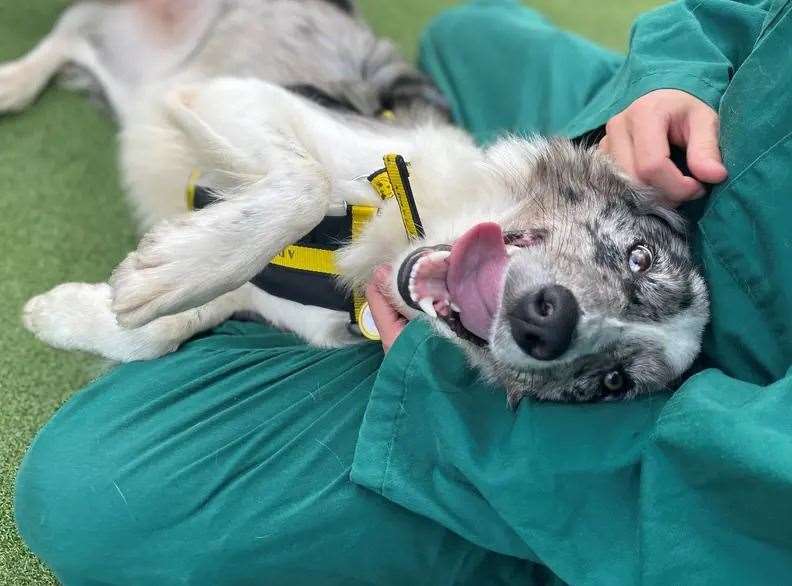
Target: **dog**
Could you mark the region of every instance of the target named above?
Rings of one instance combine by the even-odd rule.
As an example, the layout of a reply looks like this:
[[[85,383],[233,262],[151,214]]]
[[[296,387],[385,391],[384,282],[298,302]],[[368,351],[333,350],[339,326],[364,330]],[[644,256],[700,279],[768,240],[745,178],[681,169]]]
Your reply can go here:
[[[19,111],[28,106],[56,73],[68,72],[68,83],[103,97],[119,122],[123,181],[144,237],[105,284],[64,284],[27,302],[22,323],[41,340],[57,348],[93,352],[117,361],[149,360],[176,350],[181,343],[241,312],[252,313],[323,348],[359,342],[344,311],[297,303],[268,293],[250,282],[285,248],[303,238],[339,206],[362,205],[379,209],[357,237],[342,244],[335,254],[341,286],[360,294],[379,265],[394,267],[389,293],[393,306],[410,319],[425,319],[462,349],[484,377],[502,386],[512,407],[523,398],[577,402],[626,399],[668,388],[690,367],[698,353],[708,316],[708,293],[688,250],[684,221],[648,190],[631,182],[605,154],[565,139],[506,136],[484,149],[448,122],[443,99],[431,82],[401,58],[390,43],[376,37],[346,0],[128,0],[79,3],[67,9],[53,30],[29,55],[0,67],[0,111]],[[423,237],[407,238],[398,204],[380,198],[365,178],[393,151],[409,162],[409,182],[422,219]],[[184,196],[187,179],[198,168],[209,174],[216,203],[189,214]]]

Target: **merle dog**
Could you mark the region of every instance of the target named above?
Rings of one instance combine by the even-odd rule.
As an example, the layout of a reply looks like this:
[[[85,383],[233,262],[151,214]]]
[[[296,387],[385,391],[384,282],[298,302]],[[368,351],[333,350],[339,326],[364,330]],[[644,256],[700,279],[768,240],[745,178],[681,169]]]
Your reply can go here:
[[[55,73],[70,69],[70,84],[96,90],[110,105],[121,127],[121,166],[127,191],[145,236],[105,284],[64,284],[27,303],[23,323],[41,339],[57,347],[90,351],[118,360],[150,359],[174,350],[185,340],[241,311],[252,312],[323,347],[355,342],[343,312],[300,304],[268,294],[248,282],[282,249],[310,232],[330,210],[342,205],[365,204],[381,207],[359,238],[345,244],[336,255],[343,285],[361,291],[378,265],[393,265],[392,301],[406,316],[431,320],[439,332],[461,346],[483,374],[503,384],[512,405],[525,396],[551,400],[584,401],[633,397],[667,387],[693,363],[708,316],[707,291],[691,260],[681,218],[619,172],[605,155],[561,139],[507,137],[484,149],[447,122],[441,96],[430,82],[400,58],[389,42],[376,38],[348,2],[319,0],[130,0],[80,3],[67,10],[51,34],[27,56],[0,67],[0,110],[20,110],[29,104]],[[400,152],[409,162],[413,189],[424,223],[425,237],[417,242],[406,238],[395,202],[382,202],[363,178],[379,167],[386,152]],[[220,201],[203,210],[188,214],[183,195],[187,177],[198,167],[210,175]],[[379,116],[393,110],[393,120]]]

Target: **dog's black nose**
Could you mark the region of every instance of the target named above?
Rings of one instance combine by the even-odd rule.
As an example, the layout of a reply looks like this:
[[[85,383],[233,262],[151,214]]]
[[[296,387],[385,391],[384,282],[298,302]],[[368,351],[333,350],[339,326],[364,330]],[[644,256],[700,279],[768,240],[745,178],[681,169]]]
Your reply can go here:
[[[561,356],[570,346],[579,317],[579,309],[577,301],[571,291],[559,284],[545,287],[524,296],[511,310],[508,315],[513,337],[517,344],[528,354],[538,360],[553,360]]]

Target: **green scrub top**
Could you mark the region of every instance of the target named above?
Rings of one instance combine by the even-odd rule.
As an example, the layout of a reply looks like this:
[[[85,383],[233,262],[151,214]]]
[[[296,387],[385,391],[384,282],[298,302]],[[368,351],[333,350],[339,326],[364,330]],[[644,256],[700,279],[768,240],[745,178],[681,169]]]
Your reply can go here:
[[[792,299],[792,165],[792,4],[788,1],[695,0],[672,3],[643,16],[635,23],[627,59],[560,30],[515,1],[477,1],[445,13],[429,27],[422,44],[422,64],[449,96],[456,118],[485,142],[506,131],[580,134],[598,127],[638,97],[659,88],[682,88],[720,110],[728,182],[714,188],[693,228],[695,246],[711,289],[713,317],[704,348],[708,368],[690,377],[678,391],[623,403],[568,405],[523,401],[516,412],[508,411],[503,393],[482,383],[455,346],[436,336],[421,320],[410,324],[384,359],[374,345],[331,351],[312,349],[260,325],[230,323],[161,360],[120,366],[67,404],[42,431],[27,456],[18,479],[16,513],[21,535],[68,586],[106,584],[573,584],[577,585],[784,584],[792,577]]]

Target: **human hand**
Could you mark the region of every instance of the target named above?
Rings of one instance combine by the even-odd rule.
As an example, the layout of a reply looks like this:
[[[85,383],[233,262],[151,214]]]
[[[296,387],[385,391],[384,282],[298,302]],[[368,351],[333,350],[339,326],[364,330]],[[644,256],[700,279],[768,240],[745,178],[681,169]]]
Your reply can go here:
[[[380,266],[375,271],[373,277],[366,290],[366,297],[375,323],[379,332],[384,351],[388,351],[407,323],[407,319],[399,313],[391,304],[388,298],[388,284],[391,273],[391,266]]]
[[[719,121],[717,113],[709,106],[695,97],[681,90],[664,89],[651,92],[636,100],[626,109],[612,118],[606,125],[606,135],[599,144],[599,148],[610,155],[622,169],[640,183],[660,190],[672,205],[679,205],[689,200],[700,198],[706,193],[703,183],[716,184],[726,180],[727,171],[722,161],[718,140]],[[685,149],[688,166],[693,177],[686,177],[671,160],[671,144]]]

